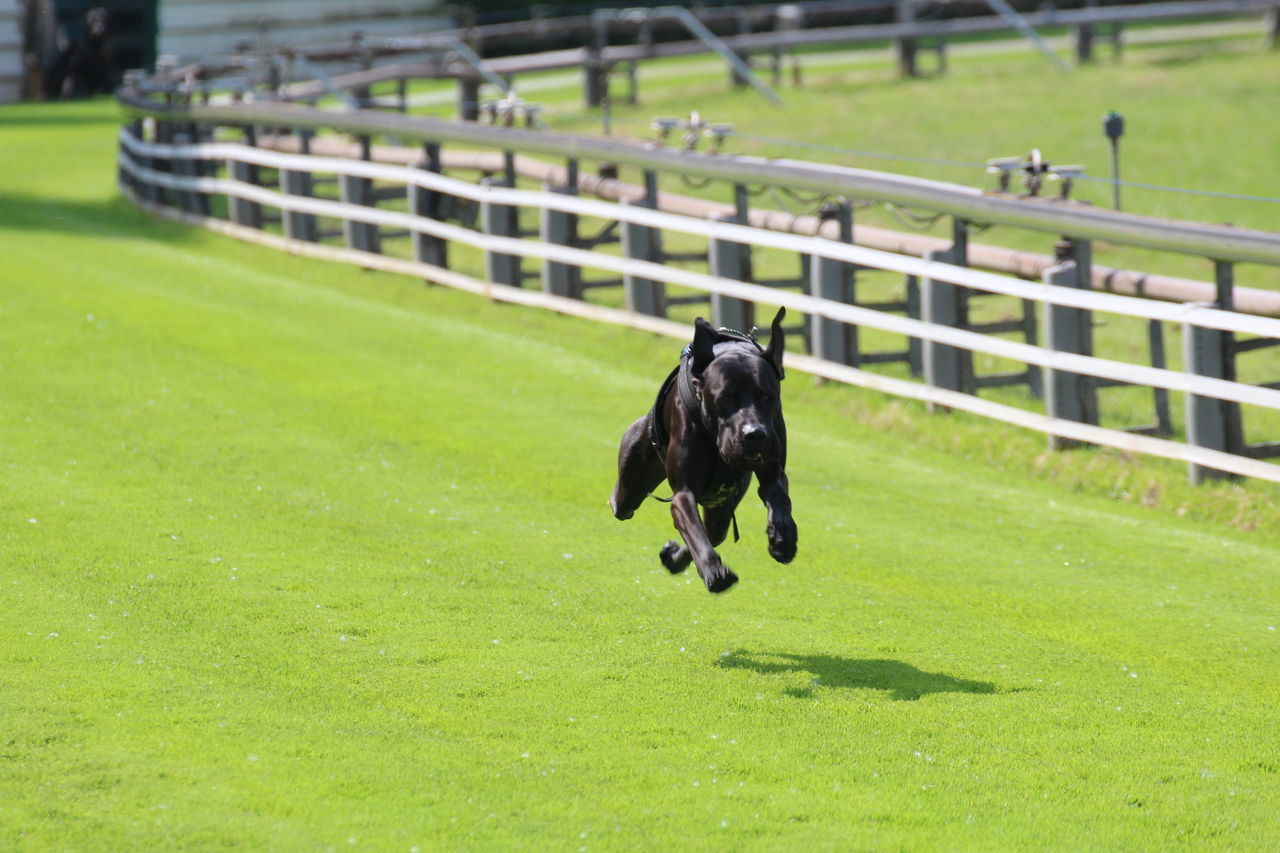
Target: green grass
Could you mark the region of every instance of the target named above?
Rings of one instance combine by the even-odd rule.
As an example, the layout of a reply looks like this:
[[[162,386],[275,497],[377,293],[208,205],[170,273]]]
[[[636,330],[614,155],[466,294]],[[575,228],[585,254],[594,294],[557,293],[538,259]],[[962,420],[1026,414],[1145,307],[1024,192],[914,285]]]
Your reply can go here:
[[[12,164],[0,193],[0,748],[0,848],[23,850],[218,849],[1266,849],[1280,842],[1276,680],[1280,657],[1280,538],[1269,523],[1250,533],[1177,515],[1267,511],[1267,489],[1217,485],[1151,509],[1100,498],[1111,487],[1176,489],[1177,468],[1094,451],[1045,457],[1057,479],[1027,477],[1020,461],[1041,439],[961,416],[927,418],[918,408],[792,374],[786,385],[800,558],[783,568],[766,557],[759,504],[743,506],[743,542],[722,549],[743,582],[720,598],[660,568],[655,550],[671,533],[666,507],[653,502],[624,526],[606,510],[618,434],[647,407],[679,346],[671,341],[503,305],[401,279],[292,258],[144,217],[113,196],[114,106],[102,103],[0,109],[0,141]]]

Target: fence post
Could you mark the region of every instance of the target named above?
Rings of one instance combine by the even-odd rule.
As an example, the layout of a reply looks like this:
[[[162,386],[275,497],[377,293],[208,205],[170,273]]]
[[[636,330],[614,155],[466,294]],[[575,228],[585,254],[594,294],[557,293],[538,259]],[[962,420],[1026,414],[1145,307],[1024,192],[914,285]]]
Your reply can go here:
[[[628,86],[627,103],[632,106],[639,105],[639,89],[638,74],[639,60],[632,60],[627,67],[627,78]]]
[[[743,264],[744,245],[713,238],[709,242],[708,251],[711,276],[741,281],[747,278]],[[711,324],[717,327],[725,327],[741,331],[749,331],[752,321],[753,312],[751,304],[739,299],[712,293],[710,297]],[[737,217],[730,215],[716,217],[717,221],[734,222]]]
[[[122,165],[120,169],[120,181],[133,190],[134,194],[144,201],[151,200],[148,184],[141,178],[133,177],[132,172],[127,172]],[[145,142],[146,130],[142,123],[142,119],[135,119],[129,122],[128,131],[129,135],[139,142]],[[147,159],[140,154],[135,154],[121,143],[120,151],[130,162],[139,167],[146,167]]]
[[[146,188],[146,196],[153,204],[167,205],[167,191],[157,183],[147,183]],[[150,142],[158,144],[164,142],[164,133],[165,123],[153,119],[150,124]],[[169,170],[165,159],[161,157],[147,156],[143,161],[147,167],[153,171],[162,173]]]
[[[1086,64],[1093,61],[1093,46],[1094,30],[1092,24],[1084,23],[1075,25],[1073,29],[1075,49],[1075,57],[1078,64]]]
[[[740,6],[738,10],[738,31],[740,35],[748,35],[751,31],[751,27],[749,15],[746,9]],[[739,88],[749,85],[747,78],[741,75],[735,68],[730,67],[730,85],[735,88]],[[751,52],[746,50],[733,50],[734,54],[750,68],[751,62]]]
[[[1265,36],[1267,45],[1273,50],[1280,46],[1280,6],[1274,6],[1266,13],[1265,22]]]
[[[1187,393],[1186,398],[1186,430],[1188,444],[1236,454],[1244,452],[1243,434],[1238,403]],[[1188,373],[1231,381],[1236,379],[1233,342],[1234,335],[1230,332],[1184,324],[1184,365]],[[1233,310],[1234,269],[1231,263],[1215,262],[1217,298],[1213,306],[1225,310]],[[1191,463],[1189,467],[1189,481],[1196,486],[1205,480],[1232,477],[1229,473]]]
[[[1092,62],[1094,57],[1094,45],[1095,29],[1093,24],[1087,23],[1082,23],[1072,26],[1075,48],[1075,56],[1077,63],[1082,65]],[[1096,0],[1085,0],[1083,7],[1087,9],[1096,7]]]
[[[577,266],[545,260],[542,267],[542,289],[546,293],[577,298],[581,298],[581,269]],[[577,216],[571,213],[542,207],[540,219],[540,234],[543,242],[556,245],[573,246],[577,245]],[[544,190],[569,195],[577,195],[578,173],[578,161],[570,159],[567,168],[567,179],[564,186],[544,185]]]
[[[229,200],[230,219],[236,224],[261,230],[263,226],[263,213],[261,205],[255,202],[232,196]],[[259,171],[257,166],[237,160],[228,160],[228,171],[233,180],[255,185],[259,184],[258,177]],[[245,133],[245,142],[250,146],[256,145],[256,133],[250,126]]]
[[[587,108],[593,108],[601,106],[608,94],[609,74],[604,62],[596,56],[589,55],[583,65],[584,75],[584,103]]]
[[[290,239],[314,242],[318,241],[318,223],[314,215],[287,210],[282,210],[282,223],[285,236]],[[312,197],[314,193],[314,176],[309,172],[280,169],[279,174],[280,191],[285,194],[306,197]],[[311,131],[299,131],[302,154],[310,154]]]
[[[752,279],[750,245],[714,238],[710,238],[708,246],[709,273],[713,276],[746,282]],[[710,296],[711,321],[713,325],[748,332],[754,321],[754,307],[752,303],[712,292]],[[735,184],[736,212],[730,216],[717,217],[718,221],[744,224],[748,221],[747,190],[743,184]]]
[[[909,319],[923,319],[923,309],[920,291],[920,280],[918,276],[912,275],[906,275],[904,284],[906,308],[906,313]],[[916,377],[922,377],[924,372],[923,361],[923,340],[911,336],[907,341],[907,361],[910,374]]]
[[[206,194],[193,190],[183,190],[178,193],[178,198],[182,208],[185,212],[204,216],[208,216],[208,202]],[[184,157],[173,160],[173,171],[181,177],[195,179],[198,175],[198,165],[195,157]],[[191,145],[195,141],[190,134],[184,132],[174,133],[173,140],[175,145]]]
[[[126,168],[124,164],[120,163],[117,174],[118,184],[123,187],[127,187],[141,197],[138,182]],[[134,140],[142,141],[143,131],[143,121],[139,118],[128,122],[125,126],[126,134]],[[133,154],[122,140],[118,149],[120,158],[136,165],[142,165],[141,159]],[[142,78],[142,73],[138,71],[126,71],[123,81],[126,86],[135,86]]]
[[[1098,421],[1097,384],[1093,377],[1046,368],[1044,372],[1044,398],[1048,417],[1096,425]],[[1045,349],[1091,356],[1093,351],[1093,328],[1092,311],[1057,305],[1047,302],[1044,306],[1044,325]],[[1042,276],[1046,284],[1089,290],[1091,279],[1091,248],[1088,242],[1063,240],[1056,247],[1058,264],[1046,270]],[[1049,434],[1048,440],[1050,449],[1064,449],[1079,443]]]
[[[381,253],[379,230],[376,225],[352,220],[344,218],[342,225],[345,243],[351,249],[373,253]],[[376,202],[373,196],[373,183],[371,179],[345,175],[339,175],[340,200],[344,203],[363,206],[376,207]],[[367,137],[362,137],[361,142],[363,160],[369,160],[369,141]]]
[[[1153,391],[1153,401],[1156,421],[1153,435],[1165,437],[1172,435],[1172,424],[1169,406],[1169,390],[1156,387]],[[1166,368],[1166,358],[1163,326],[1161,321],[1152,319],[1148,321],[1148,342],[1152,367]]]
[[[163,204],[163,195],[162,190],[156,183],[149,181],[143,185],[143,196],[153,204]],[[159,159],[144,154],[140,159],[142,165],[153,171],[161,171]],[[159,123],[151,122],[151,142],[159,142]],[[139,138],[145,141],[147,136],[147,129],[145,122],[142,127],[142,133]]]
[[[117,171],[117,184],[121,187],[126,187],[137,193],[136,183],[123,161],[136,164],[138,161],[122,139],[118,147],[118,158],[120,162]],[[125,134],[134,139],[138,139],[140,121],[132,121],[125,125]]]
[[[838,363],[855,365],[859,364],[857,335],[858,327],[822,316],[813,316],[811,322],[811,349],[813,354],[821,358]],[[810,265],[809,291],[812,296],[844,303],[852,303],[855,276],[853,264],[813,254]],[[835,218],[839,227],[839,241],[846,243],[852,243],[852,208],[848,202],[842,202],[835,211]]]
[[[412,235],[415,261],[447,269],[447,242],[435,236],[414,231]],[[440,221],[443,197],[441,193],[410,183],[407,187],[408,200],[410,212],[417,216]],[[442,172],[440,145],[434,142],[423,143],[424,159],[416,165],[420,169],[437,174]]]
[[[930,386],[955,391],[968,391],[972,375],[972,352],[924,339],[921,356],[926,383]],[[955,328],[964,328],[967,324],[967,291],[958,285],[926,277],[921,283],[921,313],[923,322]],[[953,223],[954,241],[952,248],[944,250],[931,250],[925,253],[926,260],[961,266],[967,265],[968,223],[957,218]],[[940,407],[929,404],[931,412]]]
[[[480,209],[481,230],[484,234],[499,237],[518,237],[515,227],[515,209],[509,206],[494,203],[486,199],[481,202]],[[487,280],[493,283],[518,287],[522,285],[519,260],[516,256],[486,250],[484,254],[484,267]],[[486,177],[481,180],[481,185],[488,187],[504,187],[508,184],[505,179]]]
[[[584,84],[584,103],[587,108],[599,107],[608,95],[608,78],[609,70],[606,65],[603,56],[608,37],[603,19],[596,19],[593,23],[592,41],[586,50],[586,55],[583,62]]]
[[[918,51],[918,44],[916,38],[904,35],[900,35],[896,40],[896,50],[899,74],[905,77],[914,77],[918,75],[917,57]],[[898,24],[905,27],[913,23],[915,19],[914,8],[914,0],[896,0],[895,7],[895,17]]]
[[[174,143],[174,127],[173,123],[162,118],[156,118],[154,124],[156,143],[167,147]],[[180,193],[158,185],[155,189],[155,201],[167,207],[175,207],[180,206]],[[151,167],[157,171],[174,174],[174,162],[172,157],[162,156],[151,160]],[[165,102],[169,105],[173,104],[173,92],[165,92]]]
[[[628,309],[638,313],[666,317],[665,283],[624,273],[623,280],[625,302]],[[657,229],[624,221],[621,225],[622,248],[626,257],[638,260],[660,262],[662,258],[661,234]],[[657,177],[653,171],[646,170],[643,177],[647,195],[641,200],[635,203],[624,199],[624,202],[656,210],[658,198]]]
[[[460,121],[478,121],[480,114],[480,90],[481,82],[479,78],[468,76],[458,77],[458,112]]]

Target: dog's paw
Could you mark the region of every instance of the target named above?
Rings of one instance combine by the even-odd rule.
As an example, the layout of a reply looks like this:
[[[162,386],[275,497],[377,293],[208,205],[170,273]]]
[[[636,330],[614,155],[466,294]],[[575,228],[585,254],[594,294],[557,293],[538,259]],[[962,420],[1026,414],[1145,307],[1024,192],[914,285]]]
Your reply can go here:
[[[768,549],[771,556],[777,561],[784,564],[792,561],[796,555],[798,534],[795,522],[787,518],[787,520],[769,524],[767,530],[769,545]]]
[[[738,580],[738,576],[725,565],[720,564],[716,570],[708,572],[702,576],[708,590],[713,593],[720,593],[732,587]]]
[[[690,563],[690,558],[687,551],[678,543],[674,541],[668,541],[659,552],[660,559],[664,567],[672,574],[677,574],[684,571]]]

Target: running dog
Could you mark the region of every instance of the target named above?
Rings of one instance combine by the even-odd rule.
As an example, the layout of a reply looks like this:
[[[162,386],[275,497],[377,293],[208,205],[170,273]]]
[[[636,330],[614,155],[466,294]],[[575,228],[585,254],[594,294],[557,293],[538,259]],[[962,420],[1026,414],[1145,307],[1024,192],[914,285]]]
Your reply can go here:
[[[781,325],[786,309],[780,309],[773,321],[769,346],[761,347],[754,335],[714,328],[702,318],[696,319],[693,341],[684,349],[679,363],[663,384],[652,409],[626,429],[619,452],[618,478],[609,503],[617,519],[630,519],[647,496],[665,480],[670,484],[672,519],[685,544],[670,541],[659,551],[661,562],[672,573],[680,573],[693,561],[709,592],[722,592],[739,580],[714,550],[725,539],[731,524],[737,539],[735,509],[748,490],[753,473],[759,483],[758,493],[766,508],[769,552],[777,562],[790,563],[797,551],[797,529],[792,516],[786,473],[786,432],[780,401],[785,338]]]

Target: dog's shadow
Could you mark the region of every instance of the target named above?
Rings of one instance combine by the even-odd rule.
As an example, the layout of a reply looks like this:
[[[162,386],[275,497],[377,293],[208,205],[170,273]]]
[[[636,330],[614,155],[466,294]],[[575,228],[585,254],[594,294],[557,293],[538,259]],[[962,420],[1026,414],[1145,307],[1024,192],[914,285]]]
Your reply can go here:
[[[930,694],[947,693],[994,694],[998,689],[993,683],[959,678],[944,674],[926,672],[901,661],[882,659],[855,659],[823,654],[800,654],[736,650],[720,657],[715,663],[722,668],[751,670],[763,674],[790,673],[808,673],[813,677],[809,686],[787,688],[784,692],[797,698],[813,697],[816,687],[883,690],[890,694],[890,698],[900,701],[913,701]]]

